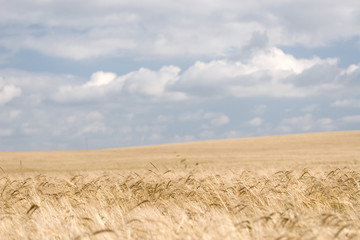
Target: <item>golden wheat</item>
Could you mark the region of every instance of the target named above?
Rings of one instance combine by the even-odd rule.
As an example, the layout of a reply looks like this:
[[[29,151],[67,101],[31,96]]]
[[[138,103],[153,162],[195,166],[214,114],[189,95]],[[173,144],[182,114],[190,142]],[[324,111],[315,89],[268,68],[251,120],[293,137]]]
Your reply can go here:
[[[348,168],[336,169],[311,169],[280,171],[267,171],[259,172],[225,168],[213,170],[196,165],[172,169],[153,168],[148,170],[128,171],[86,172],[55,174],[12,174],[1,178],[0,234],[2,239],[231,239],[360,239],[360,171]]]
[[[75,240],[98,239],[215,239],[276,239],[280,240],[293,239],[360,239],[360,131],[342,132],[213,141],[204,142],[94,151],[16,152],[0,152],[0,239],[68,239]]]

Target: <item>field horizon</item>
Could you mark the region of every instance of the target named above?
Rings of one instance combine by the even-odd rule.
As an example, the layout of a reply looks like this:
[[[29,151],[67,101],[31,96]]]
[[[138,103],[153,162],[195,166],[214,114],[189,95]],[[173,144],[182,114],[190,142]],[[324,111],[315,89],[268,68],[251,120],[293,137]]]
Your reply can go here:
[[[185,159],[190,163],[197,163],[203,165],[223,164],[228,165],[240,165],[245,168],[264,164],[268,167],[272,163],[297,165],[318,164],[355,164],[360,163],[360,131],[340,131],[338,132],[327,132],[257,137],[215,140],[143,146],[96,150],[32,151],[0,151],[0,167],[5,171],[13,172],[24,171],[92,170],[131,169],[137,169],[149,167],[149,163],[165,167],[170,167]]]
[[[160,239],[229,239],[261,240],[320,239],[360,239],[360,138],[360,131],[348,131],[221,140],[102,150],[27,152],[0,152],[0,233],[1,239],[69,239],[73,240]]]

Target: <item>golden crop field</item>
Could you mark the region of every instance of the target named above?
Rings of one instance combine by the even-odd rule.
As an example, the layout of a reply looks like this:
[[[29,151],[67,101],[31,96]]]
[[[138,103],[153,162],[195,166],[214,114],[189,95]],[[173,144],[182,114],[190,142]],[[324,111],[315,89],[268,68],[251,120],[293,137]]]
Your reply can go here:
[[[360,131],[319,133],[184,143],[119,149],[76,151],[18,152],[0,152],[0,219],[0,239],[194,239],[360,239]]]

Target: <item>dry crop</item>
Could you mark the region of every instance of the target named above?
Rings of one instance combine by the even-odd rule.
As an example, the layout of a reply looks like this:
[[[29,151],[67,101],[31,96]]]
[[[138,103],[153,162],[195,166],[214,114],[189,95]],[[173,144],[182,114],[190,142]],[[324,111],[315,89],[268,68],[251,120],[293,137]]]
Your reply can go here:
[[[3,173],[0,182],[0,239],[173,239],[360,239],[360,171],[348,168],[320,168],[288,170],[246,171],[239,168],[221,168],[213,169],[199,165],[193,165],[167,169],[153,167],[149,170],[115,171],[93,171],[37,174],[33,173]]]

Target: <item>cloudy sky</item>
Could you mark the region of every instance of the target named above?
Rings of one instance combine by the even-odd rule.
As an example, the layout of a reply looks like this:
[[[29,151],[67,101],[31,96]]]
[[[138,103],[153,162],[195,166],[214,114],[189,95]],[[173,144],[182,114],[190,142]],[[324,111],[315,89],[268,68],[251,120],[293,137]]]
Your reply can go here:
[[[233,0],[181,0],[175,1],[153,0],[79,0],[75,1],[61,0],[0,0],[0,150],[39,150],[107,148],[201,140],[327,131],[358,130],[360,125],[360,0],[263,0],[255,1]]]

